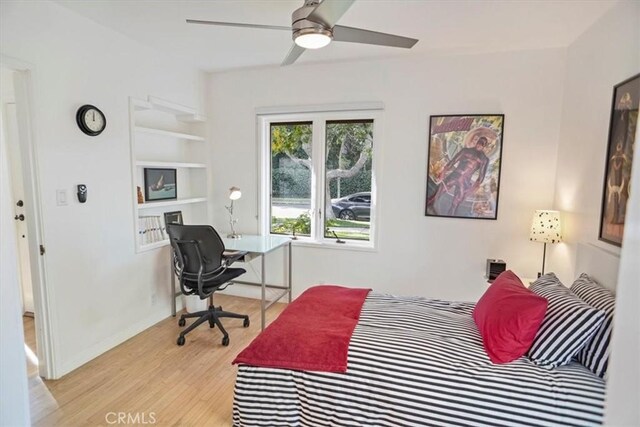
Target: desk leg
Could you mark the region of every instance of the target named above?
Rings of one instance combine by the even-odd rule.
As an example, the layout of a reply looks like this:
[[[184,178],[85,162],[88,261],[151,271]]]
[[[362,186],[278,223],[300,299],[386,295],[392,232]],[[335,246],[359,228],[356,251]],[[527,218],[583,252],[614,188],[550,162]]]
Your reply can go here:
[[[287,282],[288,288],[288,302],[291,303],[292,297],[292,244],[293,243],[289,242],[288,247],[288,273],[287,278],[288,284]]]
[[[172,316],[175,317],[177,309],[176,304],[176,288],[175,273],[173,269],[173,252],[174,251],[170,250],[170,263],[169,263],[171,282],[171,290],[172,312]]]
[[[265,266],[265,254],[262,254],[261,259],[261,330],[264,330],[265,326],[266,298],[266,289]]]

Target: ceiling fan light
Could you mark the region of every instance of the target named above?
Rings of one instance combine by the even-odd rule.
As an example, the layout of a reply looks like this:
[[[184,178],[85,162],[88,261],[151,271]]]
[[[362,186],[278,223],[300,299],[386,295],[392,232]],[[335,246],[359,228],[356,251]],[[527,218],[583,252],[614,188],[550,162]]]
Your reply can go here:
[[[306,49],[318,49],[327,46],[331,42],[332,38],[329,32],[315,32],[311,33],[306,33],[300,34],[295,37],[294,42],[299,46]]]

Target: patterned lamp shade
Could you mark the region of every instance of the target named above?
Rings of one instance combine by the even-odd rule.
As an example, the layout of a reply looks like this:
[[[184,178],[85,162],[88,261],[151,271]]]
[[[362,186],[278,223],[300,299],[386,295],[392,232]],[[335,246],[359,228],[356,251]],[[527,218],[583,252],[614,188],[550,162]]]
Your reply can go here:
[[[557,243],[562,242],[562,234],[560,216],[560,212],[551,210],[536,210],[533,217],[530,235],[530,240],[535,242],[548,243]]]

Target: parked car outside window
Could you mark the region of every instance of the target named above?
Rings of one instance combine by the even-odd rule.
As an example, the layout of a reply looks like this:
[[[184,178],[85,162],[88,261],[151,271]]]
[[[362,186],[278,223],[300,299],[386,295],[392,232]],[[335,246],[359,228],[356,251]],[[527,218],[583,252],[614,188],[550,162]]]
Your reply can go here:
[[[371,192],[362,192],[349,195],[339,198],[331,200],[331,203],[334,215],[338,218],[346,220],[370,220],[371,204]]]

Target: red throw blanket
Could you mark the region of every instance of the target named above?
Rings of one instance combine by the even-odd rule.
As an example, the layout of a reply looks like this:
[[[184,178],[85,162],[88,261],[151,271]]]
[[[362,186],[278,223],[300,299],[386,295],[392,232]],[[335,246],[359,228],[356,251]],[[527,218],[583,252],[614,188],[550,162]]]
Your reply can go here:
[[[277,319],[273,322],[246,348],[236,358],[232,364],[245,364],[254,366],[300,370],[344,373],[347,369],[347,359],[349,343],[354,329],[358,321],[364,301],[371,289],[355,289],[332,285],[314,286],[307,290],[288,306]]]

